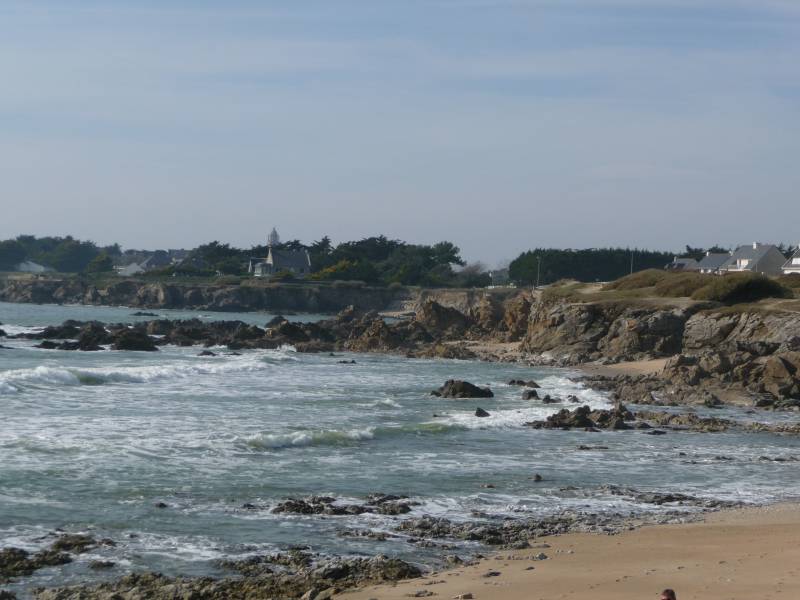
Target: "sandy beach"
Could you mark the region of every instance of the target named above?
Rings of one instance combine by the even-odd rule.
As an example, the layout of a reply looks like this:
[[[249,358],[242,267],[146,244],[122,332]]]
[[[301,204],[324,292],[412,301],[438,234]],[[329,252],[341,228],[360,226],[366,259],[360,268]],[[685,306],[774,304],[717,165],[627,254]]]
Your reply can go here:
[[[392,586],[373,587],[339,596],[348,600],[395,600],[417,597],[453,598],[468,593],[477,600],[542,600],[565,599],[584,600],[657,599],[660,590],[674,587],[680,600],[760,600],[800,598],[800,504],[783,504],[765,507],[733,510],[710,514],[703,521],[689,524],[651,526],[613,536],[574,534],[540,539],[533,543],[534,548],[522,551],[506,552],[481,560],[478,564],[438,573]],[[538,553],[544,553],[548,559],[536,560]]]

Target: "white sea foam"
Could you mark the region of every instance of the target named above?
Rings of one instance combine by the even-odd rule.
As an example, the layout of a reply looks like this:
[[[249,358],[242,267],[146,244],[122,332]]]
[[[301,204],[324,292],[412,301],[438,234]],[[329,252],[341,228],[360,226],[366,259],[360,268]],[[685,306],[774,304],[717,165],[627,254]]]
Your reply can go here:
[[[319,445],[335,445],[374,439],[375,430],[371,428],[343,430],[300,431],[287,433],[278,433],[272,434],[266,433],[253,435],[243,438],[244,445],[254,449],[261,450],[278,449],[292,447],[301,447]]]
[[[385,398],[387,399],[379,399],[372,402],[368,403],[359,404],[359,406],[375,408],[402,408],[402,405],[391,399]]]
[[[15,335],[34,333],[38,333],[40,332],[45,328],[37,326],[25,326],[6,324],[0,325],[0,327],[8,336]]]
[[[27,386],[49,386],[53,387],[123,383],[147,383],[163,380],[186,379],[204,376],[260,371],[266,368],[270,361],[295,360],[285,349],[228,358],[224,361],[214,360],[207,360],[189,363],[169,363],[161,365],[77,368],[65,367],[38,366],[33,368],[11,370],[0,372],[0,395],[14,393]]]

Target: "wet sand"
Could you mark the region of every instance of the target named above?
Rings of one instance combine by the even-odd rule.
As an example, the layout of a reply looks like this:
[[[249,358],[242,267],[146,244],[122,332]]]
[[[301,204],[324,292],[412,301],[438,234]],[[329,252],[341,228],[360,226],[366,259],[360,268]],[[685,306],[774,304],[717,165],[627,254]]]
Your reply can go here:
[[[613,536],[573,534],[536,540],[532,545],[549,545],[521,551],[505,552],[482,560],[477,564],[390,586],[378,586],[336,596],[349,600],[398,600],[412,597],[451,598],[470,593],[477,600],[551,600],[564,599],[585,600],[658,599],[661,590],[668,587],[676,589],[678,600],[787,600],[800,598],[800,504],[782,504],[767,507],[740,509],[709,514],[704,521],[688,524],[651,526]],[[546,560],[532,559],[540,552],[548,555]]]

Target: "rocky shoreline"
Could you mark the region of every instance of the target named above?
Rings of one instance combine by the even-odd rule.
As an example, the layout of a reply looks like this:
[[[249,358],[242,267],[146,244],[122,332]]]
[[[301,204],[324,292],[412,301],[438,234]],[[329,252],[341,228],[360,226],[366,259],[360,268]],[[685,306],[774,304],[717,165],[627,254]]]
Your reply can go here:
[[[611,364],[662,358],[668,360],[660,373],[643,375],[594,376],[586,380],[590,386],[612,392],[615,398],[628,404],[721,406],[727,403],[748,403],[759,408],[800,411],[800,313],[748,309],[734,310],[700,304],[685,308],[631,306],[627,303],[578,303],[548,302],[524,292],[502,300],[492,294],[476,298],[465,311],[428,299],[420,303],[412,318],[388,323],[379,313],[350,306],[331,318],[313,323],[293,323],[279,317],[260,327],[237,321],[215,322],[155,320],[134,325],[68,322],[25,337],[42,340],[42,347],[50,349],[96,351],[107,345],[120,350],[156,350],[159,345],[225,347],[230,351],[259,348],[272,349],[289,344],[301,352],[380,352],[404,354],[410,357],[497,360],[509,360],[535,365],[571,367],[592,363]],[[508,352],[494,351],[505,346]]]
[[[114,580],[100,583],[35,589],[31,596],[39,600],[108,600],[112,598],[170,600],[178,597],[215,600],[234,597],[255,600],[278,598],[309,600],[330,600],[345,590],[421,577],[428,571],[421,566],[381,555],[370,557],[334,557],[317,554],[303,548],[293,548],[280,553],[217,561],[217,567],[230,574],[222,578],[202,577],[171,577],[156,573],[133,573]],[[564,509],[548,517],[512,519],[476,514],[474,521],[460,522],[429,516],[404,518],[396,523],[391,532],[344,530],[339,535],[381,540],[389,536],[401,538],[408,544],[440,549],[441,558],[433,569],[471,564],[483,557],[474,544],[491,551],[531,549],[531,560],[547,560],[547,537],[573,533],[614,535],[646,525],[685,523],[699,520],[705,512],[737,507],[741,504],[672,493],[643,492],[630,488],[605,486],[601,492],[660,507],[671,506],[676,508],[659,513],[630,513],[598,514]],[[71,563],[76,556],[102,546],[115,546],[112,539],[98,539],[86,534],[51,533],[49,546],[34,554],[15,547],[0,550],[0,585],[31,574],[39,569]],[[361,504],[346,504],[337,498],[323,497],[290,498],[270,509],[278,513],[333,515],[359,513],[380,507],[404,505],[404,498],[373,493]],[[93,561],[89,568],[100,570],[113,567],[113,562]],[[15,598],[11,592],[0,592],[4,600]]]
[[[467,312],[426,299],[411,319],[389,323],[376,312],[349,307],[333,317],[316,323],[292,323],[279,317],[260,327],[236,321],[216,322],[155,320],[134,325],[71,321],[36,332],[4,337],[36,340],[42,348],[63,351],[102,351],[108,347],[119,350],[157,352],[160,345],[199,346],[203,355],[291,345],[300,352],[384,352],[416,357],[498,360],[492,344],[517,344],[520,350],[501,358],[527,363],[569,367],[592,361],[611,363],[668,357],[664,370],[650,375],[582,376],[585,385],[608,392],[617,404],[610,410],[593,410],[584,406],[562,410],[543,420],[527,424],[534,429],[576,429],[587,431],[634,429],[645,435],[663,435],[678,429],[709,433],[732,430],[800,435],[800,424],[743,423],[684,410],[680,412],[653,410],[653,405],[713,408],[724,406],[733,392],[756,410],[799,410],[800,398],[800,315],[726,310],[705,305],[679,309],[590,303],[579,304],[549,303],[523,293],[502,301],[484,295]],[[284,554],[254,557],[219,565],[232,573],[223,579],[166,577],[158,574],[132,574],[112,582],[35,591],[36,598],[55,600],[115,598],[296,598],[326,600],[349,588],[420,576],[420,566],[381,556],[370,558],[330,558],[292,549]],[[478,514],[473,522],[457,523],[424,515],[401,517],[393,532],[345,531],[341,535],[376,539],[388,535],[403,537],[407,542],[441,549],[442,565],[463,563],[475,557],[453,554],[463,542],[473,542],[490,549],[523,549],[545,536],[582,531],[612,534],[645,524],[681,522],[697,518],[704,511],[728,508],[731,504],[679,494],[657,493],[610,487],[605,492],[660,506],[674,506],[676,510],[647,515],[599,515],[567,510],[543,519],[500,519]],[[413,502],[401,496],[376,494],[355,505],[329,497],[288,498],[270,510],[277,513],[329,515],[373,513],[400,516],[413,512]],[[83,540],[83,544],[64,545],[61,536],[46,550],[32,554],[12,547],[0,551],[0,582],[28,575],[41,567],[63,564],[92,544],[113,544],[113,540]],[[433,393],[449,398],[490,397],[491,390],[450,380]],[[535,382],[513,381],[531,401],[548,402],[537,395]],[[602,450],[603,446],[585,444],[576,450]],[[766,457],[762,460],[798,460],[794,457]],[[640,409],[628,409],[626,405],[649,405]],[[0,598],[13,598],[6,592],[0,592]]]

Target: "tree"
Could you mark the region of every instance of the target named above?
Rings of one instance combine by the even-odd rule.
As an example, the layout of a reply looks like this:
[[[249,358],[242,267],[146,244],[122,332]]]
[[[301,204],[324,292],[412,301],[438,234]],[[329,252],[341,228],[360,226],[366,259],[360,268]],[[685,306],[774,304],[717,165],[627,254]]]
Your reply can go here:
[[[85,269],[85,273],[103,273],[112,271],[114,266],[113,261],[107,253],[104,252],[99,254],[89,262]]]
[[[93,259],[99,254],[99,251],[93,242],[86,241],[84,242],[73,239],[71,236],[67,236],[55,247],[53,251],[46,256],[47,261],[58,271],[63,272],[72,272],[76,273],[84,271],[89,263]]]
[[[17,240],[6,240],[4,241],[0,241],[0,271],[6,271],[13,270],[17,264],[25,260],[26,256],[26,251],[24,246]]]
[[[517,283],[531,285],[538,281],[544,285],[562,279],[573,279],[586,282],[601,281],[610,281],[630,273],[632,262],[635,271],[651,268],[661,269],[673,259],[673,253],[625,248],[606,248],[575,250],[568,249],[538,248],[521,254],[509,266],[509,277]]]
[[[432,247],[434,259],[437,264],[455,264],[463,267],[466,263],[460,256],[460,249],[449,241],[443,241],[436,244]]]

